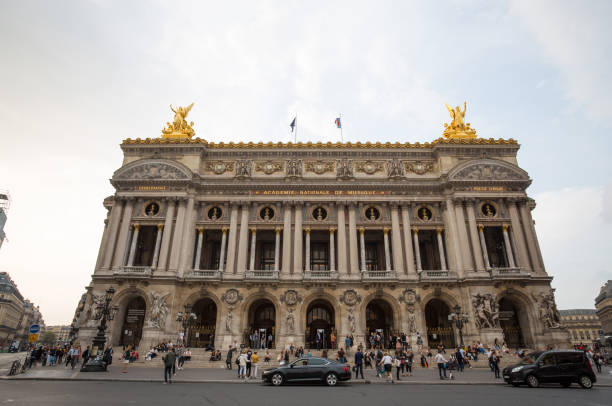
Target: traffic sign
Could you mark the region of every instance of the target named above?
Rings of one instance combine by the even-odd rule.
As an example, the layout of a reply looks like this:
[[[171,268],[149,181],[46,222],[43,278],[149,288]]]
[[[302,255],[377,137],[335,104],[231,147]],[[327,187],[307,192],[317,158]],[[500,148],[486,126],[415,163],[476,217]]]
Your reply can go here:
[[[38,340],[38,334],[29,334],[28,341],[30,343],[36,343]]]
[[[40,326],[38,324],[34,324],[30,326],[29,332],[32,334],[37,334],[40,330]]]

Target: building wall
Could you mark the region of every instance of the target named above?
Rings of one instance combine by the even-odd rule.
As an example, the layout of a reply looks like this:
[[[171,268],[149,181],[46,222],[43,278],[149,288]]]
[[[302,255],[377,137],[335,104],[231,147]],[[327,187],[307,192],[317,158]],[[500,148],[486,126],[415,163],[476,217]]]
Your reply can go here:
[[[309,304],[323,300],[333,308],[335,332],[339,338],[352,333],[360,343],[366,334],[366,307],[374,300],[382,301],[393,314],[389,328],[394,332],[406,332],[414,342],[418,332],[427,340],[426,305],[436,298],[452,309],[457,304],[468,319],[462,331],[464,341],[503,342],[505,331],[501,326],[514,319],[526,348],[568,345],[567,331],[562,327],[550,285],[551,277],[545,270],[531,213],[536,203],[525,194],[531,179],[516,163],[517,143],[512,140],[437,140],[430,144],[215,144],[200,140],[180,141],[127,139],[122,145],[125,163],[111,178],[117,193],[103,201],[108,213],[92,283],[88,293],[78,339],[91,341],[98,323],[96,304],[110,285],[117,289],[112,304],[118,308],[108,335],[113,345],[119,345],[125,318],[128,301],[141,296],[146,305],[141,346],[176,340],[181,327],[175,315],[204,297],[216,303],[215,344],[219,347],[241,340],[250,327],[249,308],[260,299],[274,304],[277,346],[304,344]],[[194,260],[211,248],[200,244],[200,236],[214,230],[222,236],[224,259],[218,269],[199,270]],[[307,261],[309,241],[319,232],[330,246],[335,262],[331,270],[313,273]],[[274,237],[276,267],[271,271],[254,270],[250,247],[265,233]],[[148,225],[160,229],[150,266],[134,266],[141,231]],[[362,238],[376,235],[381,246],[382,270],[366,271]],[[433,233],[440,269],[422,269],[419,245],[427,230]],[[494,226],[504,238],[497,242],[508,266],[493,267],[483,230]],[[322,206],[329,215],[320,221],[312,212]],[[215,206],[221,214],[213,219],[207,215]],[[458,344],[460,335],[455,327],[450,334]],[[156,204],[160,210],[147,214],[150,203]],[[378,218],[371,217],[370,206],[379,212]],[[501,303],[510,308],[497,314]],[[263,217],[266,206],[272,215]],[[426,208],[429,216],[418,216]]]
[[[562,323],[568,330],[571,345],[577,345],[581,344],[586,345],[592,345],[599,337],[599,333],[602,327],[598,317],[594,309],[576,309],[574,310],[562,310],[560,311]]]
[[[596,297],[595,303],[597,314],[601,322],[602,328],[606,335],[612,335],[612,281],[608,280],[605,285],[601,289],[600,294]]]

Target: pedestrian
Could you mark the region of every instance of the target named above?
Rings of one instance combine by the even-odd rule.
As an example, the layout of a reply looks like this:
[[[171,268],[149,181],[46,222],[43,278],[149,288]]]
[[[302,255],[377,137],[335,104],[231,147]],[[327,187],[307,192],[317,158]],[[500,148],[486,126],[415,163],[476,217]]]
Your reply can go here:
[[[229,348],[227,353],[226,362],[227,369],[231,370],[232,368],[232,359],[233,353],[235,349],[231,346],[233,345],[229,345]]]
[[[82,366],[83,368],[88,361],[91,355],[91,351],[89,346],[87,346],[85,351],[83,353],[82,357],[83,361]]]
[[[163,357],[164,365],[164,384],[168,383],[172,384],[172,379],[173,373],[172,373],[176,360],[176,356],[174,348]],[[124,368],[126,368],[126,364],[124,364]]]
[[[257,379],[258,375],[258,364],[259,358],[256,350],[251,356],[251,379]]]
[[[336,337],[333,331],[330,335],[331,348],[332,350],[335,349]]]
[[[401,357],[400,353],[396,351],[393,363],[396,368],[396,380],[399,381],[400,379],[400,373],[402,369],[402,364]]]
[[[435,357],[435,360],[438,366],[439,374],[441,380],[445,379],[447,378],[446,371],[446,363],[448,362],[443,356],[441,351],[439,350]],[[444,377],[443,378],[442,373],[444,373]]]
[[[388,382],[393,383],[392,370],[393,362],[393,358],[388,354],[390,353],[385,353],[383,357],[380,362],[381,363],[384,370],[385,377],[385,381]]]
[[[122,359],[123,366],[122,373],[127,373],[127,367],[130,361],[130,357],[131,353],[129,346],[123,353],[123,361]]]
[[[360,347],[355,354],[354,358],[355,364],[354,368],[355,372],[355,379],[358,379],[359,373],[361,374],[361,379],[364,379],[363,368],[363,354]]]
[[[351,343],[351,338],[347,335],[345,339],[345,343],[346,353],[348,356],[350,348],[352,344]]]
[[[240,355],[237,360],[239,365],[239,378],[244,379],[246,379],[247,358],[246,350],[242,350],[241,354]]]
[[[109,346],[104,352],[103,359],[105,372],[107,369],[108,365],[112,364],[112,359],[113,351],[111,346]]]
[[[459,372],[463,372],[464,370],[464,354],[461,348],[458,347],[456,353],[455,352],[455,357],[457,361],[457,371]]]
[[[493,367],[493,371],[495,376],[497,379],[501,378],[500,373],[499,364],[500,360],[500,356],[498,355],[496,350],[495,350],[493,351],[492,352],[491,359],[491,363]]]
[[[408,375],[408,376],[412,376],[412,366],[414,358],[414,354],[411,350],[410,349],[406,356],[405,370],[407,371]]]
[[[75,365],[78,364],[80,355],[81,353],[80,347],[76,348],[74,348],[74,350],[73,354],[71,358],[71,369],[74,370]]]

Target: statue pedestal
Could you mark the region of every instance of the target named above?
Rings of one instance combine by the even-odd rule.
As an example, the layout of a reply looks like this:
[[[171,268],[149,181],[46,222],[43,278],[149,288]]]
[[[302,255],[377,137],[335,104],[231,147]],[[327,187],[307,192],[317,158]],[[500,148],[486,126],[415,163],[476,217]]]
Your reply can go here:
[[[504,341],[504,336],[502,328],[481,328],[479,333],[481,343],[486,347],[493,347],[496,339],[499,346],[501,347]],[[467,341],[465,344],[468,345]]]

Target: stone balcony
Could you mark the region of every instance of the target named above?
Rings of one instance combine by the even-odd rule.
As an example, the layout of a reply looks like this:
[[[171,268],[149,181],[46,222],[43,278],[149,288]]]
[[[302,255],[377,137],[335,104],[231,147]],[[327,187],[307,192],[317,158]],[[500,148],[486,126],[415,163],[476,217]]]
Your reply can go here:
[[[245,280],[257,280],[255,281],[264,280],[279,280],[279,271],[263,270],[250,270],[245,272]]]
[[[150,278],[152,274],[152,267],[148,266],[123,266],[114,270],[113,275],[119,277],[142,278]]]
[[[218,270],[208,270],[192,269],[185,277],[186,280],[197,281],[209,280],[218,281],[222,280],[222,273]]]
[[[395,279],[396,275],[395,271],[391,270],[367,270],[361,272],[361,280],[386,280]]]
[[[489,269],[490,274],[492,278],[500,279],[509,278],[529,278],[531,277],[530,273],[519,267],[504,267],[502,268],[493,268]]]
[[[424,270],[419,274],[420,280],[443,280],[456,279],[457,277],[456,273],[452,271],[446,270]]]
[[[305,270],[304,273],[304,280],[333,280],[338,279],[338,275],[337,271],[333,270]]]

